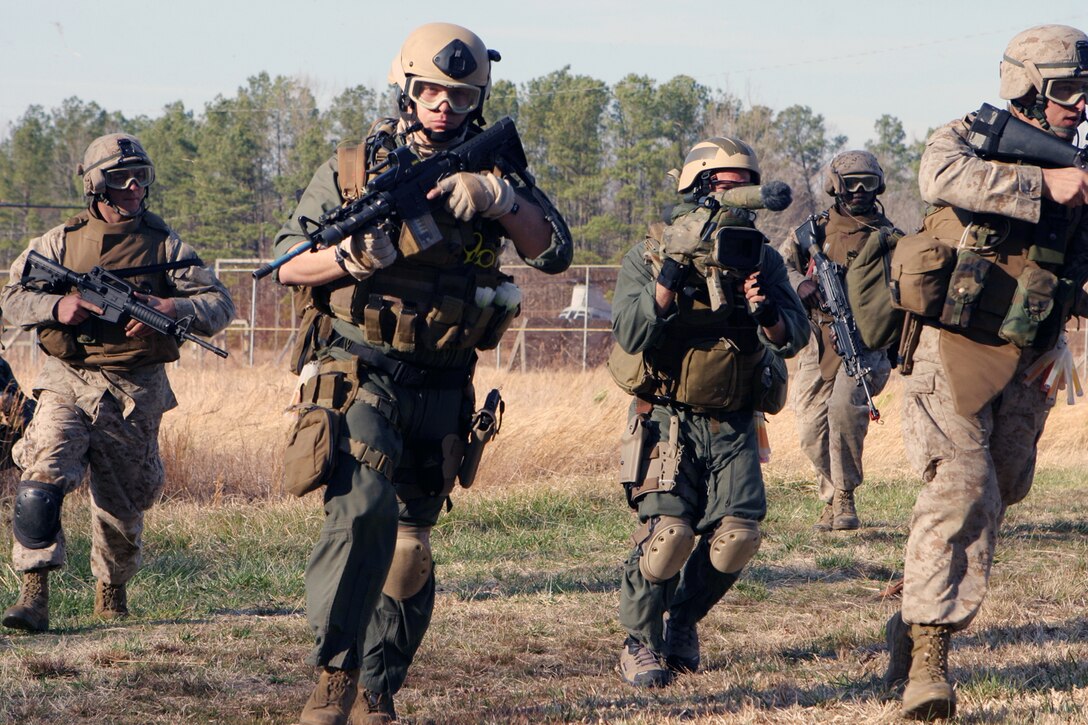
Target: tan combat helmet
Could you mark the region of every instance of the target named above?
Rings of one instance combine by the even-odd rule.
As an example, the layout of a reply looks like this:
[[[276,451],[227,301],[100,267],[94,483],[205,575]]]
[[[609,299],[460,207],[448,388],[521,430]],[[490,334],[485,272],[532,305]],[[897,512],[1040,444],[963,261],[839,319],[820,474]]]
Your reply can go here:
[[[1018,34],[1009,42],[1000,65],[1000,96],[1008,101],[1022,98],[1033,90],[1059,103],[1068,103],[1068,97],[1052,97],[1054,81],[1083,78],[1088,82],[1088,37],[1084,32],[1065,25],[1044,25],[1031,28]]]
[[[76,173],[83,178],[84,194],[92,200],[105,197],[107,185],[116,188],[127,188],[133,179],[142,187],[146,188],[154,182],[154,167],[150,158],[138,140],[132,135],[121,133],[115,133],[98,137],[91,142],[85,152],[83,162],[77,166]],[[126,169],[124,174],[106,174],[122,167]]]
[[[443,85],[450,90],[448,100],[452,111],[459,113],[478,113],[489,94],[491,86],[490,62],[501,60],[497,51],[487,49],[480,37],[464,27],[447,23],[429,23],[417,28],[410,33],[391,65],[388,80],[399,87],[401,110],[407,110],[408,104],[415,102],[428,104],[422,90],[427,82]]]
[[[760,172],[756,152],[747,144],[737,139],[723,136],[709,138],[695,144],[685,158],[678,180],[678,193],[684,193],[690,190],[701,180],[706,183],[713,172],[724,169],[744,169],[750,171],[753,184],[760,184]]]
[[[878,177],[878,186],[873,189],[866,189],[866,191],[874,191],[877,196],[885,191],[885,180],[884,173],[877,159],[872,153],[862,150],[851,150],[837,154],[829,164],[824,190],[828,195],[837,196],[846,192],[843,176]]]

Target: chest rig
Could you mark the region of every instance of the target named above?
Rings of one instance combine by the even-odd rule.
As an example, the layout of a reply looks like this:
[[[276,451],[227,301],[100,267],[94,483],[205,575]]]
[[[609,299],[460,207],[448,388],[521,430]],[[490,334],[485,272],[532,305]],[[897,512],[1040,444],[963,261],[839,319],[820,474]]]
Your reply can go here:
[[[379,349],[396,351],[401,357],[432,358],[431,354],[494,348],[521,307],[504,296],[514,279],[499,270],[503,228],[497,222],[478,218],[466,223],[458,220],[441,207],[432,211],[443,240],[422,252],[405,225],[398,225],[394,233],[400,253],[395,265],[381,269],[363,282],[348,278],[313,289],[317,309],[355,328],[366,343]],[[358,197],[398,141],[394,119],[379,120],[364,143],[338,147],[338,185],[345,202]]]
[[[65,240],[64,253],[60,263],[77,273],[86,273],[96,266],[111,270],[158,265],[166,262],[165,242],[170,229],[161,218],[147,211],[135,218],[111,225],[85,211],[68,220],[64,228]],[[176,340],[169,336],[156,334],[145,337],[130,338],[125,336],[124,325],[104,322],[92,316],[77,326],[46,327],[39,330],[39,344],[49,354],[75,366],[109,369],[132,369],[145,365],[175,361],[180,357]],[[171,288],[165,270],[128,277],[132,285],[141,291],[160,297],[171,296]]]
[[[779,382],[785,382],[785,365],[775,366],[778,358],[765,349],[757,334],[757,324],[748,313],[743,294],[735,278],[727,278],[724,287],[724,304],[716,306],[712,303],[701,263],[696,259],[690,283],[676,295],[677,317],[667,325],[660,343],[640,354],[640,365],[634,365],[643,379],[637,386],[617,380],[621,387],[641,397],[671,401],[699,409],[729,411],[748,409],[770,410],[770,397],[777,396]],[[656,277],[662,263],[662,238],[667,226],[659,222],[652,225],[644,244],[644,258]],[[692,227],[695,234],[707,222],[705,210],[696,209],[677,216],[673,224]],[[615,377],[621,361],[609,359],[609,367]],[[628,355],[616,344],[612,356]],[[736,221],[727,215],[726,225]]]

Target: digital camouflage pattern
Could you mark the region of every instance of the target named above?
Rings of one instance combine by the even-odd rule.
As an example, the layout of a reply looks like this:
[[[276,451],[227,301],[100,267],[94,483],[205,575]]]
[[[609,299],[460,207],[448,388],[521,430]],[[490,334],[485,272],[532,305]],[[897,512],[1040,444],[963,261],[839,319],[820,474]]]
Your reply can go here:
[[[820,500],[831,504],[835,490],[852,491],[862,483],[864,478],[862,463],[864,441],[870,422],[864,391],[840,364],[831,380],[826,380],[820,365],[821,345],[815,339],[798,355],[798,364],[791,386],[794,410],[797,416],[800,447],[812,464],[816,472]],[[891,365],[885,352],[863,350],[858,363],[872,370],[869,381],[871,393],[876,396],[883,390],[890,376]]]
[[[143,512],[156,501],[163,487],[163,470],[158,447],[158,429],[162,415],[177,404],[162,363],[127,370],[109,371],[73,367],[51,357],[47,359],[32,387],[39,406],[27,431],[13,449],[13,459],[23,470],[22,479],[59,484],[67,492],[79,485],[88,466],[92,505],[92,572],[108,584],[123,584],[139,569]],[[206,268],[195,266],[166,272],[176,293],[173,298],[178,317],[193,315],[192,332],[209,336],[224,328],[234,316],[234,306],[224,286]],[[11,266],[10,283],[0,291],[0,304],[8,321],[25,329],[55,323],[52,312],[60,296],[29,290],[18,284],[30,249],[58,262],[64,257],[65,237],[63,224],[34,239]],[[64,565],[66,555],[62,531],[55,546],[31,551],[14,542],[13,565],[17,571]],[[171,231],[164,243],[167,261],[196,257],[196,252]]]
[[[1023,352],[1014,378],[997,399],[972,417],[957,414],[938,349],[939,329],[925,326],[914,356],[914,373],[904,378],[903,432],[908,459],[926,483],[915,502],[906,552],[902,613],[905,623],[948,626],[956,631],[970,625],[985,596],[999,528],[1007,507],[1021,501],[1029,492],[1035,472],[1036,445],[1052,405],[1038,386],[1026,386],[1019,382],[1039,353],[1029,350]]]

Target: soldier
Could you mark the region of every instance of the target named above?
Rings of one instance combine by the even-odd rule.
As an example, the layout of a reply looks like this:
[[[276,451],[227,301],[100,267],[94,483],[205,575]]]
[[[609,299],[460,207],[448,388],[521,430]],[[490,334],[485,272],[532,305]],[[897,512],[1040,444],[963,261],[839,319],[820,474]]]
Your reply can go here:
[[[280,283],[310,288],[316,305],[318,374],[303,386],[303,399],[343,416],[335,468],[324,480],[325,523],[306,570],[307,614],[316,643],[307,661],[320,669],[319,680],[302,712],[301,723],[313,725],[394,721],[394,700],[429,624],[436,596],[429,534],[447,502],[464,455],[474,398],[472,379],[478,349],[493,349],[517,312],[520,293],[498,266],[505,238],[528,265],[549,274],[569,267],[573,245],[562,219],[545,196],[526,179],[481,169],[452,174],[427,193],[442,241],[421,251],[407,226],[375,224],[334,246],[295,257],[278,271]],[[393,62],[389,80],[400,88],[400,119],[379,119],[363,145],[345,147],[317,170],[291,219],[277,236],[277,254],[305,242],[297,216],[316,217],[354,197],[389,153],[404,148],[424,160],[481,132],[483,107],[491,86],[491,63],[500,59],[475,33],[453,24],[432,23],[411,32]]]
[[[9,322],[36,331],[48,357],[33,388],[38,408],[22,439],[13,448],[13,459],[23,472],[14,500],[12,565],[23,574],[20,598],[3,615],[3,626],[32,631],[48,629],[48,572],[66,564],[65,540],[61,524],[62,497],[79,485],[89,466],[91,521],[91,570],[97,580],[95,614],[107,619],[128,615],[126,584],[140,568],[144,512],[158,499],[165,480],[158,448],[159,425],[164,412],[177,406],[163,364],[180,358],[177,342],[126,316],[112,324],[93,315],[103,311],[74,291],[62,296],[19,283],[30,250],[81,273],[97,265],[107,269],[148,267],[130,278],[149,292],[139,295],[146,304],[173,318],[193,317],[191,331],[209,336],[224,328],[235,313],[230,296],[195,253],[161,218],[146,209],[148,189],[155,180],[154,165],[135,136],[110,133],[91,142],[77,171],[82,178],[88,209],[33,240],[12,265],[9,284],[0,291],[0,303]]]
[[[736,139],[715,136],[693,146],[678,178],[678,193],[686,195],[663,222],[652,224],[646,241],[635,246],[624,256],[613,303],[613,333],[617,341],[608,365],[617,383],[634,395],[622,446],[621,481],[642,525],[632,535],[633,548],[623,568],[619,619],[627,634],[620,657],[621,679],[637,688],[668,685],[675,672],[696,671],[700,658],[697,624],[734,584],[760,545],[759,523],[767,513],[753,411],[776,412],[785,403],[785,362],[807,342],[809,330],[802,305],[790,285],[782,259],[754,227],[755,212],[728,204],[730,190],[761,182],[756,152]]]
[[[36,404],[34,399],[26,395],[19,385],[10,366],[6,360],[0,357],[0,471],[6,470],[15,466],[11,456],[12,447],[21,437],[33,416]]]
[[[1051,406],[1043,389],[1021,383],[1026,369],[1056,344],[1072,306],[1079,316],[1088,311],[1082,287],[1088,277],[1088,224],[1082,209],[1088,198],[1088,173],[1075,168],[1044,168],[1028,163],[1004,163],[982,159],[969,142],[968,130],[976,118],[973,113],[932,133],[921,161],[919,182],[922,198],[934,205],[920,234],[900,240],[893,261],[902,304],[922,321],[917,336],[904,334],[903,352],[905,380],[904,430],[908,456],[926,481],[914,507],[906,550],[902,607],[886,625],[890,659],[885,681],[893,687],[907,683],[901,699],[905,716],[927,719],[954,715],[956,700],[948,675],[949,636],[968,627],[985,597],[998,531],[1007,507],[1022,500],[1031,488],[1039,439]],[[1012,116],[1070,142],[1083,119],[1088,82],[1088,35],[1069,26],[1047,25],[1026,30],[1011,39],[1000,65],[1000,92]]]
[[[793,286],[809,313],[814,343],[801,353],[792,387],[801,447],[817,471],[819,498],[826,504],[813,528],[818,531],[859,529],[860,523],[855,506],[854,491],[863,481],[862,462],[863,446],[869,423],[865,393],[842,364],[830,336],[831,317],[821,310],[821,299],[807,250],[801,249],[794,231],[780,248]],[[884,174],[876,158],[869,152],[857,150],[840,153],[829,163],[825,190],[836,202],[817,218],[818,241],[825,255],[845,271],[871,238],[894,226],[884,215],[877,198],[885,189]],[[883,390],[892,369],[885,349],[871,350],[865,348],[858,363],[869,372],[868,381],[872,396]],[[887,309],[891,314],[891,298],[887,297]]]

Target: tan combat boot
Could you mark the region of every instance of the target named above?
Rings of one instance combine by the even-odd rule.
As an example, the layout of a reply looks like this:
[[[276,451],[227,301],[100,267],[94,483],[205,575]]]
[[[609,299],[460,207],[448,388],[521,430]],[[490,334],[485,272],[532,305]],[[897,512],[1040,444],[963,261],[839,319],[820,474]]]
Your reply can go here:
[[[916,625],[911,626],[911,637],[913,641],[912,658],[907,685],[902,698],[904,717],[926,721],[955,716],[955,694],[948,678],[948,652],[950,641],[950,630],[944,626]]]
[[[659,657],[644,644],[629,636],[625,642],[620,658],[620,673],[623,680],[630,685],[637,687],[663,687],[671,682],[671,673],[662,663]]]
[[[46,631],[49,626],[48,597],[48,569],[24,571],[20,595],[16,603],[4,612],[2,623],[5,627],[37,632]]]
[[[832,529],[837,530],[852,530],[860,528],[860,521],[856,513],[853,491],[835,490],[833,504],[833,515]]]
[[[129,614],[126,589],[124,584],[117,585],[109,584],[99,580],[96,586],[96,595],[94,612],[96,616],[106,619],[126,618]]]
[[[833,504],[829,502],[825,506],[816,522],[813,525],[813,529],[818,532],[831,532],[834,518],[834,509]]]
[[[376,693],[365,689],[356,701],[351,711],[348,725],[385,725],[396,722],[397,718],[392,695],[388,693]]]
[[[299,720],[299,725],[346,725],[352,706],[356,699],[359,674],[359,669],[343,670],[324,667],[320,669],[319,680],[304,707]]]
[[[912,661],[912,649],[913,643],[910,632],[910,626],[903,622],[901,612],[896,611],[886,623],[886,639],[889,656],[888,667],[884,676],[884,686],[891,691],[899,691],[907,681]]]

